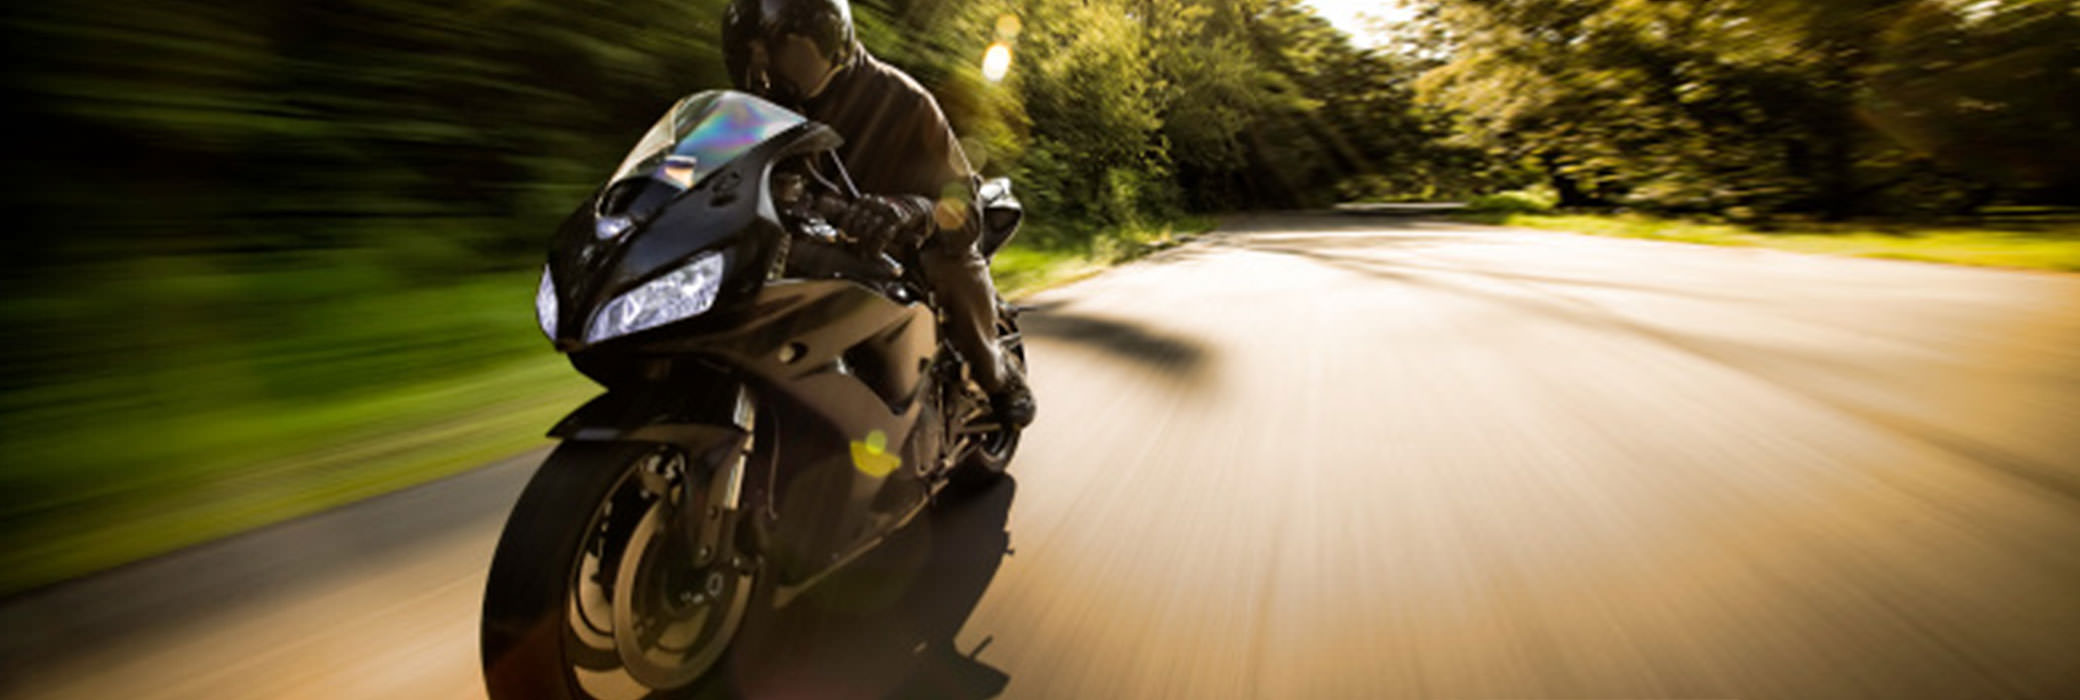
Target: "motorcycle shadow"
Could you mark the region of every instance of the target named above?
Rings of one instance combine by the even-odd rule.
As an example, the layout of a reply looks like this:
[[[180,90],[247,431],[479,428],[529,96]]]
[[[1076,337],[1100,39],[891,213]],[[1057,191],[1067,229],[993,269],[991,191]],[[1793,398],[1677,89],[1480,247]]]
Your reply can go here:
[[[746,619],[731,672],[737,694],[752,698],[928,698],[956,700],[996,697],[1008,682],[1009,676],[977,659],[990,642],[987,638],[965,655],[954,642],[1009,551],[1008,513],[1017,485],[1008,478],[976,492],[948,496],[877,549],[782,610],[763,610]]]

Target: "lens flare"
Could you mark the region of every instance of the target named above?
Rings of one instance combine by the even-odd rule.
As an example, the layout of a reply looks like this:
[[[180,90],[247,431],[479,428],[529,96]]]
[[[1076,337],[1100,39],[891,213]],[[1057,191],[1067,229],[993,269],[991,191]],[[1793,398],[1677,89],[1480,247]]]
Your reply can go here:
[[[994,43],[986,50],[982,68],[983,76],[991,82],[997,82],[1002,80],[1008,72],[1012,59],[1010,47],[1003,42]]]

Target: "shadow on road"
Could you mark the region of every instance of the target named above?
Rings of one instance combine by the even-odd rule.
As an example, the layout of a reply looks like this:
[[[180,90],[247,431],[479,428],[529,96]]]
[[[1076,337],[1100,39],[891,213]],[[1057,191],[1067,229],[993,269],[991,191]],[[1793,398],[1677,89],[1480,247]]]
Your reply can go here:
[[[1133,360],[1177,378],[1189,378],[1201,370],[1208,353],[1201,343],[1144,328],[1135,323],[1100,317],[1053,311],[1037,306],[1018,320],[1025,336],[1078,344],[1103,350],[1123,358]]]
[[[996,697],[1008,682],[1009,676],[979,660],[991,638],[968,650],[957,649],[955,640],[1010,550],[1006,522],[1017,484],[1008,478],[982,492],[952,496],[883,546],[785,609],[745,621],[736,671],[739,691],[752,698],[938,698],[960,700]]]

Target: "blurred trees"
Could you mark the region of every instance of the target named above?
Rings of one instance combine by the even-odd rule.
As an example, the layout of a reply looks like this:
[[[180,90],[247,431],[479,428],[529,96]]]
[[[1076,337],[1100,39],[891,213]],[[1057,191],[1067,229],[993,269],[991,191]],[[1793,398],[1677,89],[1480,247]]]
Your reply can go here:
[[[2080,186],[2080,14],[2072,0],[1701,0],[1422,0],[1425,20],[1399,33],[1400,50],[1363,50],[1296,0],[863,0],[855,7],[865,43],[935,88],[984,169],[1017,177],[1042,226],[1073,240],[1110,225],[1187,209],[1312,205],[1349,197],[1443,197],[1470,194],[1539,172],[1569,204],[1624,201],[1677,209],[1851,213],[1959,210],[1996,200],[2069,201]],[[17,134],[6,188],[34,232],[21,237],[7,279],[66,262],[230,254],[258,266],[347,266],[399,285],[522,265],[537,253],[547,227],[596,183],[631,138],[677,95],[724,83],[715,46],[721,0],[685,2],[321,0],[226,7],[194,0],[80,0],[11,6],[0,21]],[[1002,84],[982,79],[976,64],[992,41],[1014,48],[1012,73]]]
[[[483,265],[484,255],[537,250],[541,236],[504,230],[511,217],[563,213],[574,193],[539,191],[593,179],[674,96],[722,77],[711,46],[720,5],[669,8],[605,2],[518,3],[316,2],[251,4],[235,8],[192,0],[84,1],[12,7],[8,17],[9,91],[21,93],[35,174],[28,187],[40,215],[94,224],[90,237],[55,237],[43,243],[68,248],[120,243],[97,254],[169,254],[353,248],[368,250],[410,270],[464,271]]]
[[[1926,215],[1970,210],[1996,200],[2072,203],[2080,187],[2080,46],[2080,18],[2070,0],[1846,0],[1816,4],[1791,0],[1708,0],[1682,3],[1653,0],[1431,0],[1424,17],[1429,30],[1445,38],[1451,60],[1422,78],[1426,97],[1461,113],[1471,139],[1541,167],[1565,205],[1622,202],[1679,210],[1816,213],[1834,218],[1862,214]]]
[[[1416,105],[1412,83],[1421,66],[1351,44],[1350,39],[1294,0],[1035,0],[964,3],[900,0],[861,14],[901,18],[903,33],[868,34],[869,47],[936,86],[959,130],[983,142],[991,171],[1012,175],[1035,215],[1035,235],[1058,242],[1081,242],[1111,226],[1188,210],[1320,205],[1350,196],[1449,196],[1485,188],[1483,151],[1442,142],[1452,124],[1442,110]],[[1000,39],[1012,45],[1016,57],[1008,80],[994,87],[979,79],[974,68],[987,44]],[[916,52],[919,43],[949,50]]]
[[[332,252],[404,276],[449,275],[512,264],[538,251],[547,225],[592,187],[634,135],[677,95],[725,84],[715,46],[721,0],[684,2],[323,0],[228,7],[191,0],[78,0],[10,7],[5,13],[7,88],[16,98],[19,142],[9,189],[36,222],[79,229],[83,235],[31,237],[9,270],[110,256]],[[1346,176],[1372,173],[1406,191],[1465,189],[1460,173],[1441,170],[1435,143],[1447,124],[1412,103],[1411,66],[1359,48],[1294,0],[864,0],[855,6],[864,42],[935,89],[989,170],[1018,175],[1047,220],[1113,224],[1164,209],[1323,203]],[[1001,39],[1016,49],[1011,77],[999,86],[982,79],[976,67],[985,46]]]
[[[7,325],[25,329],[27,340],[0,351],[6,422],[30,432],[54,411],[184,411],[268,401],[308,401],[445,376],[539,349],[525,333],[524,302],[504,309],[414,307],[440,297],[418,294],[536,265],[550,226],[591,189],[648,123],[678,95],[722,79],[712,49],[720,3],[672,8],[601,2],[426,2],[324,0],[232,6],[189,0],[13,4],[0,16],[13,127],[6,195],[20,223],[0,281]],[[386,309],[378,299],[413,299]]]

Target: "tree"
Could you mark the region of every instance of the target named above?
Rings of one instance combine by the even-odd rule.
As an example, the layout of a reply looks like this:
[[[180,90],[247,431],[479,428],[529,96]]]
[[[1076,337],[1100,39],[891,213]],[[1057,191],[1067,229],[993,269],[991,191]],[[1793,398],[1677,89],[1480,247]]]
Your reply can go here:
[[[1422,78],[1425,99],[1464,113],[1469,132],[1510,156],[1539,159],[1568,204],[1615,200],[1670,209],[1811,212],[1833,217],[1965,208],[1988,201],[1996,189],[2021,197],[2041,197],[2072,177],[2072,117],[2052,102],[2075,94],[2075,52],[2071,3],[2001,0],[1961,5],[1940,0],[1859,0],[1813,4],[1786,0],[1711,0],[1695,3],[1618,0],[1596,3],[1555,0],[1439,0],[1429,6],[1425,19],[1453,42],[1451,59]]]

